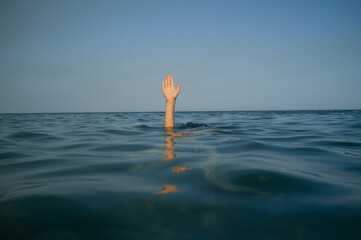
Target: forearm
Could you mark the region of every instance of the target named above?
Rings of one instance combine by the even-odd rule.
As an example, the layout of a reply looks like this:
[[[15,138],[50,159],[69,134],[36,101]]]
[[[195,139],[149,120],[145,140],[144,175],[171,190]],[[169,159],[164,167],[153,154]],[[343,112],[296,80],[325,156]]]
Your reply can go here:
[[[166,103],[165,117],[164,122],[164,127],[171,128],[175,127],[174,126],[174,119],[175,105],[176,99],[170,99],[172,100],[167,100]]]

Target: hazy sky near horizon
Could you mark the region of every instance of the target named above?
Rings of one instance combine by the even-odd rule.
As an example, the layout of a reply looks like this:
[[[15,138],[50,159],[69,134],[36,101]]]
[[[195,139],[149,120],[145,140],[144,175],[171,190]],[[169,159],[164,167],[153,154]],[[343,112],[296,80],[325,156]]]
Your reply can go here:
[[[127,1],[55,0],[0,0],[0,113],[11,112],[72,112],[113,111],[164,111],[165,103],[161,90],[161,81],[169,74],[173,74],[175,81],[181,81],[181,90],[176,107],[177,111],[236,110],[361,109],[361,1],[343,0],[297,0],[201,1],[173,0],[145,1],[131,0]]]

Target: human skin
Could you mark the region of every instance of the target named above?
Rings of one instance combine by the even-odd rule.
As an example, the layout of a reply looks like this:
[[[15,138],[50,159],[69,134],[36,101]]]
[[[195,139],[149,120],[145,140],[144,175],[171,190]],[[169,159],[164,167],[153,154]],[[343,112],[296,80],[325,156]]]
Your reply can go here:
[[[176,99],[180,91],[180,83],[177,84],[177,88],[175,88],[173,78],[171,74],[167,75],[164,81],[162,81],[162,89],[164,96],[166,100],[166,106],[164,123],[164,127],[167,128],[174,128],[174,117],[175,105]]]

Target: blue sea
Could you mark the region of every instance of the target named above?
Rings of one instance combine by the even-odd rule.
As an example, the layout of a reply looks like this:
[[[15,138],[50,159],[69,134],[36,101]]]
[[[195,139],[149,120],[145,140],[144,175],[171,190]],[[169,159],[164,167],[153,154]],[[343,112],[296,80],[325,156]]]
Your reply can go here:
[[[224,112],[175,112],[176,129],[163,129],[164,112],[128,113],[68,113],[36,114],[0,114],[0,240],[29,239],[70,239],[74,240],[107,239],[290,239],[360,239],[361,215],[361,110],[343,111],[256,111]]]

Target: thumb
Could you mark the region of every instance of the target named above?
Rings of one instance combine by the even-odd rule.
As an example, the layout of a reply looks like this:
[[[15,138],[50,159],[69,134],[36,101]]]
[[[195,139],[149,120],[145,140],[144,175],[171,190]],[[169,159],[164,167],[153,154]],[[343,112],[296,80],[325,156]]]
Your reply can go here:
[[[179,93],[180,89],[180,81],[177,85],[176,91],[177,90]]]

